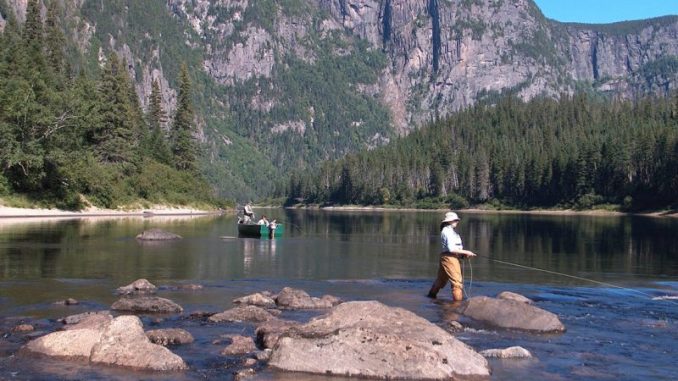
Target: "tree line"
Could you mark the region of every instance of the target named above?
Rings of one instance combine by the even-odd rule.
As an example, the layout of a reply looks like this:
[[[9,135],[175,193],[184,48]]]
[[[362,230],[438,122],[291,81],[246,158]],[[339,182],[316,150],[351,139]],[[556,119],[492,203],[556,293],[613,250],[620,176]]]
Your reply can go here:
[[[512,95],[485,102],[441,120],[432,121],[429,125],[378,149],[348,155],[339,160],[323,162],[315,171],[294,172],[285,189],[279,191],[288,197],[288,202],[382,205],[461,208],[474,204],[490,204],[498,208],[507,207],[530,208],[537,207],[586,208],[606,206],[626,210],[657,208],[676,208],[678,204],[678,92],[665,98],[650,97],[633,101],[605,100],[584,94],[564,95],[557,100],[545,98],[524,102]]]
[[[146,114],[142,109],[125,61],[112,52],[101,69],[89,74],[83,65],[77,71],[65,54],[67,44],[60,16],[61,11],[58,0],[48,1],[45,20],[41,15],[41,1],[28,0],[26,20],[21,26],[9,13],[6,27],[0,36],[0,196],[23,195],[32,200],[64,208],[81,208],[88,202],[97,206],[114,207],[143,200],[161,203],[184,204],[194,202],[213,201],[209,187],[200,174],[198,166],[199,147],[196,141],[191,83],[186,65],[181,66],[176,113],[171,121],[162,106],[161,91],[158,82],[154,80]]]

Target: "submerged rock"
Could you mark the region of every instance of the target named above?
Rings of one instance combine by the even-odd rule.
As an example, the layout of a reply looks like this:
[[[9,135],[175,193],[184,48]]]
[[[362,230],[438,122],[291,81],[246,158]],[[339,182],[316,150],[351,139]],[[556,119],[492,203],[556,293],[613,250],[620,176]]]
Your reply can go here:
[[[255,352],[257,348],[252,338],[238,335],[232,335],[227,337],[231,340],[231,344],[224,348],[221,353],[223,355],[240,355]]]
[[[520,294],[515,293],[507,291],[504,291],[497,295],[497,299],[512,300],[528,304],[533,304],[534,302],[530,299]]]
[[[341,303],[326,315],[313,319],[308,323],[289,330],[281,337],[272,353],[269,363],[272,367],[284,370],[330,375],[352,376],[385,379],[428,379],[432,380],[455,379],[462,377],[489,378],[489,370],[487,360],[441,328],[407,310],[389,307],[375,301]]]
[[[179,313],[183,311],[183,307],[168,299],[158,297],[144,296],[142,297],[136,297],[132,298],[126,297],[120,299],[114,303],[111,307],[112,310],[137,312],[146,313]]]
[[[74,305],[78,305],[79,303],[79,301],[73,298],[67,298],[67,299],[54,302],[55,305],[67,305],[65,306]]]
[[[91,351],[90,362],[141,369],[164,371],[188,369],[186,363],[178,356],[163,346],[151,343],[145,333],[140,319],[135,316],[121,316],[114,319],[107,329],[103,331],[101,338],[94,346]]]
[[[260,307],[265,308],[275,308],[276,304],[275,300],[269,296],[266,296],[260,293],[257,293],[245,296],[233,300],[233,303],[239,305],[251,305]]]
[[[275,318],[275,316],[270,312],[262,308],[254,306],[240,306],[224,311],[224,312],[215,314],[209,317],[208,320],[214,322],[222,322],[226,321],[231,322],[263,322]]]
[[[499,358],[503,359],[514,358],[533,358],[532,354],[526,349],[522,347],[518,346],[514,346],[509,348],[501,349],[491,349],[485,350],[480,352],[480,354],[487,358]]]
[[[128,295],[126,294],[143,293],[153,293],[157,291],[157,287],[147,280],[142,278],[135,281],[128,285],[120,287],[116,290],[118,294],[123,294]]]
[[[529,331],[544,332],[564,332],[565,328],[556,315],[552,313],[531,305],[513,300],[506,300],[482,296],[469,299],[462,308],[461,312],[466,316],[493,326],[510,329],[517,329]]]
[[[342,302],[341,300],[333,296],[327,295],[323,296],[322,298],[312,297],[303,290],[286,287],[280,291],[275,300],[278,307],[288,309],[319,309],[330,308]]]
[[[145,231],[140,234],[136,236],[136,239],[143,241],[159,241],[178,240],[183,238],[179,235],[156,228]]]
[[[147,331],[146,335],[152,343],[161,345],[165,346],[172,345],[188,344],[193,342],[194,340],[193,336],[187,331],[183,329],[175,328],[171,328],[169,329],[160,329]]]
[[[35,330],[34,326],[30,324],[20,324],[14,327],[13,327],[11,331],[14,332],[20,333],[27,332],[31,332]]]

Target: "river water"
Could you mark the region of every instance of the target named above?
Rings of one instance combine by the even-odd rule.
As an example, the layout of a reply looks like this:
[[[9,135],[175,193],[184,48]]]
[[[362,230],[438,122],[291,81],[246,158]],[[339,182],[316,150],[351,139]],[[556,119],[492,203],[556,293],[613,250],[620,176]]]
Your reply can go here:
[[[228,379],[241,368],[240,359],[219,355],[225,344],[213,344],[222,334],[253,334],[253,327],[243,324],[215,325],[186,317],[195,310],[219,312],[231,307],[233,298],[264,290],[276,292],[286,286],[304,289],[313,296],[331,294],[346,300],[378,300],[386,304],[406,308],[441,326],[456,317],[450,307],[450,288],[441,291],[436,301],[424,297],[436,273],[439,248],[438,225],[443,212],[364,212],[272,209],[258,211],[287,224],[284,236],[274,240],[238,238],[234,216],[49,220],[45,221],[0,219],[0,377],[6,379],[159,379]],[[603,216],[552,216],[517,214],[462,214],[458,229],[466,247],[480,256],[464,265],[466,289],[469,296],[494,295],[505,290],[520,293],[536,301],[537,306],[558,314],[568,331],[554,336],[493,329],[462,319],[467,328],[455,336],[478,350],[519,345],[533,352],[534,360],[490,360],[494,380],[674,380],[678,373],[674,358],[678,350],[678,249],[678,219],[666,218]],[[185,328],[197,338],[193,344],[171,348],[186,360],[192,370],[168,375],[138,372],[49,359],[35,360],[17,353],[19,347],[30,338],[58,329],[58,318],[81,312],[107,309],[116,299],[114,289],[143,277],[162,287],[158,294],[184,306],[183,316],[142,316],[146,329],[174,327]],[[141,231],[157,227],[182,235],[185,239],[170,243],[142,244],[133,237]],[[339,380],[334,378],[282,373],[259,368],[255,380]],[[35,325],[38,332],[20,335],[10,329],[23,321]],[[304,321],[319,312],[284,312],[282,317]],[[80,305],[66,306],[53,304],[68,297],[80,300]],[[176,287],[185,284],[203,284],[202,290],[188,291]],[[543,272],[501,263],[495,260],[548,270]],[[568,274],[579,278],[557,275],[552,272]]]

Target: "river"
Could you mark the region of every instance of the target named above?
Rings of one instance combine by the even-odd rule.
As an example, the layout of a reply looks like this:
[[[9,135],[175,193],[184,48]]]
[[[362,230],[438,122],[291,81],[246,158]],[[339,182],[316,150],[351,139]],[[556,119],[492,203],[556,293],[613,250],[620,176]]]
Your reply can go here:
[[[304,289],[313,296],[331,294],[346,300],[378,300],[388,305],[406,308],[443,327],[451,317],[449,287],[441,291],[436,301],[424,297],[436,273],[439,248],[438,225],[443,212],[345,211],[262,209],[256,211],[286,224],[284,236],[274,240],[237,237],[236,216],[124,218],[109,219],[25,220],[0,219],[0,342],[0,379],[182,379],[229,378],[238,369],[237,360],[218,354],[223,347],[211,342],[225,333],[252,334],[252,328],[245,325],[216,326],[186,318],[193,311],[224,311],[234,298],[266,289],[275,292],[286,286]],[[467,329],[455,336],[478,350],[519,345],[533,352],[534,360],[490,360],[494,380],[674,380],[676,375],[675,354],[678,347],[678,300],[670,299],[678,295],[678,219],[634,216],[612,216],[500,214],[460,213],[462,221],[458,228],[466,248],[475,251],[479,257],[464,263],[466,290],[468,296],[493,295],[505,290],[520,293],[536,301],[539,307],[558,314],[568,331],[558,335],[539,335],[492,329],[465,320]],[[150,374],[46,359],[36,362],[16,352],[27,339],[59,328],[55,319],[80,312],[107,309],[117,298],[114,289],[142,277],[161,287],[159,294],[184,306],[184,316],[142,317],[146,328],[182,327],[196,337],[195,343],[171,349],[187,361],[192,370],[173,375]],[[184,236],[181,241],[143,245],[134,238],[140,231],[157,227]],[[333,378],[273,372],[264,368],[257,373],[255,380],[338,380]],[[35,325],[38,331],[24,336],[10,331],[20,321]],[[316,316],[316,312],[295,312],[286,317],[301,320]],[[77,306],[64,306],[53,302],[71,297],[81,301]],[[201,284],[202,290],[189,291],[176,288],[184,284]],[[539,271],[502,262],[547,270]]]

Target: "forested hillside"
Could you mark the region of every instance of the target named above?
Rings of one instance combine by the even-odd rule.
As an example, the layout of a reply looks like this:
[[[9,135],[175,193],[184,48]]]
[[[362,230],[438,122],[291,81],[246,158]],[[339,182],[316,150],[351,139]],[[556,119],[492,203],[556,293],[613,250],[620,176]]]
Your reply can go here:
[[[677,208],[678,204],[678,93],[669,98],[646,98],[634,103],[629,101],[605,101],[584,95],[562,96],[559,101],[541,98],[526,103],[511,95],[492,103],[484,103],[436,122],[382,148],[348,156],[341,160],[324,163],[320,170],[311,174],[300,172],[293,176],[289,187],[290,202],[415,206],[460,208],[473,204],[487,203],[499,207],[562,207],[589,208],[606,204],[615,204],[626,210],[654,208]]]
[[[60,15],[62,11],[58,1],[51,1],[43,21],[40,1],[30,0],[27,6],[25,23],[19,24],[10,14],[0,39],[0,198],[22,195],[40,204],[76,210],[89,205],[109,208],[135,204],[141,206],[151,203],[212,205],[215,201],[209,186],[198,171],[199,149],[196,141],[191,84],[186,66],[180,70],[177,107],[171,120],[161,105],[158,84],[154,83],[147,115],[142,111],[133,81],[128,76],[127,63],[113,52],[104,59],[103,68],[66,60],[67,46]],[[162,127],[167,124],[169,133]]]

